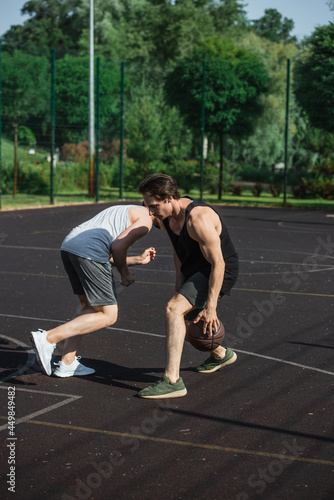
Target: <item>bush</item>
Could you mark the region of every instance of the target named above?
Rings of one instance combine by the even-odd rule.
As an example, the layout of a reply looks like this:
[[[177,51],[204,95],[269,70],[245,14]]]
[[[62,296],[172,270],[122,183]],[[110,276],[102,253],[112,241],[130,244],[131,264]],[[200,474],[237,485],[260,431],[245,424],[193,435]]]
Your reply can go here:
[[[194,160],[187,161],[183,160],[176,160],[168,164],[161,161],[154,161],[148,165],[140,165],[131,158],[125,158],[123,166],[123,175],[124,189],[129,190],[136,190],[143,179],[149,175],[156,173],[164,173],[173,177],[176,181],[180,189],[184,189],[187,193],[192,189],[198,189],[200,184],[200,163]],[[113,186],[119,186],[120,178],[118,158],[113,164],[111,170],[111,181]]]
[[[244,188],[243,185],[239,184],[235,184],[231,189],[232,194],[235,196],[239,196],[241,195]]]
[[[273,183],[275,184],[270,184],[269,188],[273,197],[279,197],[283,189],[283,188],[282,184],[278,183]]]
[[[256,183],[255,187],[252,190],[253,195],[256,197],[260,197],[264,189],[262,184],[260,183]]]
[[[129,190],[137,190],[138,187],[142,179],[153,173],[157,173],[161,167],[161,164],[143,165],[139,165],[131,158],[125,158],[123,165],[123,181],[124,189]],[[119,159],[113,163],[112,174],[112,186],[120,186],[120,178]]]
[[[17,191],[23,193],[35,195],[48,195],[50,191],[49,166],[47,165],[34,166],[30,165],[22,169],[21,169],[19,164],[18,168]],[[2,170],[2,194],[12,194],[14,185],[14,168],[6,166]]]
[[[49,177],[50,175],[48,166],[39,168],[37,167],[29,167],[25,170],[19,171],[18,176],[18,183],[17,188],[19,192],[28,194],[37,195],[48,195],[50,192],[50,181]]]
[[[195,160],[177,160],[172,164],[165,169],[165,173],[172,176],[176,181],[179,188],[184,190],[189,193],[193,189],[200,189],[200,175],[201,171],[200,162]],[[209,180],[208,176],[209,172],[206,165],[204,168],[204,181],[206,184]]]
[[[204,169],[204,189],[209,191],[210,194],[214,194],[218,193],[219,185],[219,159],[217,153],[210,153],[205,164]],[[234,186],[235,181],[238,176],[239,168],[236,164],[225,158],[224,157],[223,163],[222,188],[223,193],[231,192]]]
[[[88,151],[89,145],[88,141],[84,141],[78,144],[70,143],[64,144],[61,149],[62,153],[62,159],[67,162],[83,163],[83,162],[88,160]]]
[[[71,163],[67,163],[62,165],[57,165],[55,173],[56,184],[56,192],[65,191],[73,191],[77,189],[82,190],[88,190],[88,165],[84,163],[79,164]]]
[[[269,183],[272,181],[272,174],[271,169],[267,168],[261,168],[244,165],[240,167],[239,177],[241,180],[250,182]]]
[[[328,200],[334,200],[334,182],[328,181],[330,180],[326,180],[318,183],[318,192],[321,197]]]
[[[9,167],[8,165],[3,165],[2,168],[2,176],[1,180],[2,188],[2,194],[9,194],[13,192],[13,187],[14,173],[13,167]]]
[[[34,134],[31,129],[25,126],[19,126],[18,129],[18,140],[20,145],[25,145],[31,147],[35,144],[36,144],[36,138]]]
[[[308,180],[304,178],[302,178],[297,185],[292,187],[292,192],[295,197],[301,199],[315,198],[317,196],[318,192],[318,187],[315,180]]]

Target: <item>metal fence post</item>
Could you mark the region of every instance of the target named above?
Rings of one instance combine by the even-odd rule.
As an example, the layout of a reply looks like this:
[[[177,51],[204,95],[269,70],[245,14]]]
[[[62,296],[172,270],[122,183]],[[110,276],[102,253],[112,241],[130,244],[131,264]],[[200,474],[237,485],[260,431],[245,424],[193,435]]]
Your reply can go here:
[[[96,96],[96,154],[95,152],[96,160],[96,177],[95,182],[96,198],[96,202],[99,202],[99,187],[100,165],[100,150],[99,152],[100,146],[100,56],[97,59],[97,73]]]
[[[2,43],[0,39],[0,210],[2,207],[2,85],[1,72],[2,60],[1,55]]]
[[[286,204],[287,186],[287,179],[288,157],[288,147],[289,125],[289,103],[290,81],[290,59],[287,59],[287,73],[286,96],[286,109],[285,132],[285,144],[284,167],[284,205]]]
[[[54,205],[55,181],[54,165],[55,143],[55,50],[53,49],[51,53],[51,149],[50,172],[50,203]]]
[[[122,201],[123,197],[123,167],[124,145],[124,67],[125,63],[123,61],[121,64],[121,105],[120,128],[120,164],[119,162],[120,168],[119,193],[119,197]]]
[[[204,178],[204,148],[205,126],[205,89],[206,67],[206,62],[207,61],[203,60],[203,67],[202,90],[202,107],[201,130],[201,161],[200,184],[200,199],[202,202],[203,198]]]

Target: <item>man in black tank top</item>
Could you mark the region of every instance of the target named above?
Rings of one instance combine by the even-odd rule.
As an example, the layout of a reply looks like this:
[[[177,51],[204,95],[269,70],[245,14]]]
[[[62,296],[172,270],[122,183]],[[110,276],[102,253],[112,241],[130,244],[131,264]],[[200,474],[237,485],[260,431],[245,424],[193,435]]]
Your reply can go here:
[[[186,340],[186,321],[203,321],[203,331],[210,335],[219,328],[219,320],[217,316],[217,301],[224,295],[228,294],[238,278],[238,256],[226,227],[219,215],[212,207],[205,203],[180,196],[177,185],[174,179],[164,174],[153,174],[142,181],[138,189],[143,195],[145,205],[156,219],[155,225],[165,229],[170,237],[174,250],[174,259],[176,271],[176,293],[166,305],[166,365],[165,372],[161,380],[139,392],[139,396],[148,399],[156,399],[186,396],[187,391],[179,373],[184,340]],[[238,356],[230,349],[220,346],[210,353],[210,357],[196,369],[201,373],[211,373],[234,362]]]

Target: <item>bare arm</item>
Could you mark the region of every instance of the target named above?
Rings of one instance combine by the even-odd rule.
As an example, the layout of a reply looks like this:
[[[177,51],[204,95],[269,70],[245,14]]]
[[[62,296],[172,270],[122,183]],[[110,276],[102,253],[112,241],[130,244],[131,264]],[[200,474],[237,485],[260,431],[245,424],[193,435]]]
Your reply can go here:
[[[111,247],[111,251],[114,263],[121,275],[121,282],[124,286],[128,286],[135,281],[133,272],[129,270],[127,260],[127,252],[129,247],[142,237],[148,233],[152,226],[152,222],[147,210],[141,207],[131,207],[129,210],[129,217],[131,225],[116,238]]]
[[[143,253],[137,256],[127,256],[126,259],[126,263],[128,267],[130,266],[147,264],[148,263],[154,259],[156,255],[156,251],[154,247],[151,247],[146,249]],[[112,265],[116,265],[115,264],[112,254],[109,259]]]
[[[220,238],[221,224],[218,216],[209,208],[202,209],[194,209],[190,214],[188,221],[188,231],[191,238],[198,242],[205,259],[211,264],[211,271],[209,279],[209,287],[207,301],[205,308],[199,313],[195,321],[197,323],[201,318],[204,322],[203,327],[204,332],[208,329],[210,336],[213,330],[219,329],[219,322],[216,312],[218,297],[223,283],[225,268],[225,262],[222,254]]]

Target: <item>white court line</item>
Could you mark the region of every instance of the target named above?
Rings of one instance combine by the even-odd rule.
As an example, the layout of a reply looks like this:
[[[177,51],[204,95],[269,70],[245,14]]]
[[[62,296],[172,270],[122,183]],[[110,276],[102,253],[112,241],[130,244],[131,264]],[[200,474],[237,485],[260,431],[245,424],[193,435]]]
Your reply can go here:
[[[239,263],[253,263],[270,264],[293,265],[303,265],[303,263],[293,262],[271,261],[247,259],[239,259]],[[48,251],[55,251],[59,252],[61,250],[58,248],[36,247],[24,246],[0,245],[0,248],[17,249],[27,250]],[[312,252],[305,252],[289,250],[285,249],[284,253],[290,254],[304,255],[316,258],[317,254],[313,254]],[[277,252],[277,249],[265,249],[250,248],[246,249],[250,252],[254,251],[258,253]],[[137,267],[136,271],[157,272],[175,272],[175,270],[171,270],[149,269]],[[158,254],[156,259],[164,258],[173,259],[173,255]],[[133,251],[128,253],[129,256],[133,255],[137,255],[137,253]],[[325,255],[325,257],[329,259],[334,259],[334,256]],[[326,265],[324,264],[318,264],[319,267]],[[5,274],[7,271],[0,271]],[[138,249],[138,252],[142,251],[142,249]],[[41,274],[41,276],[46,276],[48,275]]]
[[[235,351],[252,356],[266,359],[280,363],[286,364],[300,368],[308,370],[322,373],[334,376],[334,372],[332,372],[305,365],[281,359],[263,355],[257,353],[235,349]],[[109,327],[106,329],[113,330],[123,332],[139,334],[139,335],[152,336],[161,338],[165,338],[165,335],[153,333],[114,327]],[[24,319],[37,320],[39,321],[64,323],[64,321],[51,319],[41,318],[35,318],[23,316],[7,315],[0,313],[0,316],[9,317],[20,319]]]
[[[308,222],[308,224],[312,227],[306,228],[305,226],[300,228],[300,224],[298,222],[296,223],[288,221],[281,221],[277,223],[279,227],[283,228],[284,229],[292,229],[296,232],[301,233],[310,233],[308,232],[317,233],[323,233],[325,232],[330,233],[332,229],[331,230],[331,226],[326,224],[326,228],[324,227],[319,227],[315,228],[314,226],[317,226],[318,222]]]
[[[258,357],[273,361],[279,362],[281,363],[290,365],[295,366],[299,368],[306,369],[334,376],[334,372],[332,372],[301,364],[284,360],[268,356],[250,352],[233,348],[233,350],[240,353]]]
[[[27,389],[19,388],[15,385],[15,391],[24,392],[30,392],[35,394],[39,394],[55,396],[68,398],[55,404],[42,409],[15,420],[15,426],[32,419],[40,415],[47,413],[65,405],[73,402],[83,397],[82,396],[74,395],[44,391],[40,391],[31,389]],[[8,422],[0,427],[0,432],[4,430],[8,429]],[[0,384],[0,389],[4,389],[6,390],[9,388],[6,386],[1,386]]]
[[[0,248],[17,249],[27,250],[48,251],[55,251],[60,252],[60,248],[37,247],[25,246],[4,245],[0,245]],[[313,256],[318,256],[312,252],[306,252],[284,249],[284,253],[289,254],[304,255],[312,257]],[[247,248],[247,252],[266,253],[273,252],[277,252],[277,249],[253,248]],[[158,253],[156,259],[164,258],[173,259],[173,254],[162,254]],[[134,248],[127,254],[130,256],[135,255],[139,252],[143,252],[144,248],[139,248],[137,253]],[[252,258],[248,260],[243,259],[239,259],[239,262],[253,262]],[[172,250],[172,247],[168,248],[163,247],[158,250]],[[295,264],[297,263],[284,262],[280,262],[283,264]],[[330,258],[334,259],[334,256],[325,255],[326,258]],[[277,261],[271,262],[268,261],[267,263],[277,263]],[[263,262],[262,260],[257,262]],[[282,250],[279,251],[282,253]]]
[[[47,407],[22,417],[15,420],[15,426],[21,423],[34,418],[40,415],[47,413],[76,400],[81,398],[82,396],[60,393],[56,393],[48,391],[42,391],[30,389],[20,388],[15,385],[15,390],[21,392],[28,392],[59,397],[66,397],[66,399]],[[9,340],[18,345],[27,349],[28,357],[27,363],[22,368],[10,375],[1,380],[0,379],[0,384],[7,382],[13,378],[24,373],[34,364],[36,357],[32,348],[31,348],[26,344],[20,341],[10,337],[0,334],[0,338],[5,338],[3,339]],[[3,430],[8,429],[8,424],[3,424],[5,425],[0,426],[0,432]],[[8,386],[0,385],[0,389],[8,390]]]

